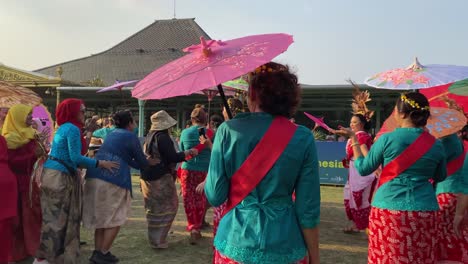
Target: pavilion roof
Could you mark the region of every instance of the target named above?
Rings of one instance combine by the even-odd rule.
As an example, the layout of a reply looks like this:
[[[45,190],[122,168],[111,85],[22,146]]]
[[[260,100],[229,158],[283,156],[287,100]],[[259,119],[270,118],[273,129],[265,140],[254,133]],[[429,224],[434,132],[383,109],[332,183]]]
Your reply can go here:
[[[84,84],[97,78],[103,81],[105,85],[111,85],[117,80],[121,81],[141,79],[155,69],[184,55],[183,48],[198,43],[200,36],[210,39],[206,32],[196,23],[194,18],[188,19],[180,19],[158,20],[109,49],[100,53],[86,57],[73,60],[50,66],[36,70],[36,72],[49,75],[54,75],[57,67],[62,67],[63,71],[63,78],[76,82]]]

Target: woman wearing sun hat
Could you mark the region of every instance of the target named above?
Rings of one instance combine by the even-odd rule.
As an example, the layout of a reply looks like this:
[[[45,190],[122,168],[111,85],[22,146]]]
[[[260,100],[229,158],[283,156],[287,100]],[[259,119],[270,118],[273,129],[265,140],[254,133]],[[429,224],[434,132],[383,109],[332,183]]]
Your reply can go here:
[[[184,161],[187,156],[196,156],[198,152],[194,149],[187,150],[183,152],[176,152],[174,144],[168,131],[177,124],[177,121],[170,116],[166,111],[162,110],[151,116],[151,128],[145,140],[145,154],[153,159],[158,160],[157,165],[153,166],[149,178],[142,177],[140,182],[143,195],[147,221],[148,225],[148,235],[150,246],[159,249],[164,249],[168,247],[167,236],[178,209],[178,198],[175,183],[175,164]]]

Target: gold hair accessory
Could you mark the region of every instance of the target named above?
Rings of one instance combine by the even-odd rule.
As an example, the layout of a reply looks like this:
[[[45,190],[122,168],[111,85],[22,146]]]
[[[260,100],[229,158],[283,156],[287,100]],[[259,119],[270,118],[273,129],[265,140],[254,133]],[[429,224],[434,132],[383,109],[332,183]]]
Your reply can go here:
[[[270,73],[275,71],[271,68],[266,66],[267,65],[263,65],[258,67],[252,72],[255,74],[264,73],[269,72]]]
[[[407,98],[408,97],[404,94],[402,94],[401,97],[401,101],[402,101],[408,104],[413,108],[422,110],[426,110],[429,111],[430,109],[430,107],[429,106],[421,107],[418,103],[411,99]]]
[[[367,107],[366,103],[371,101],[370,94],[367,90],[365,91],[360,91],[360,90],[359,86],[354,83],[353,81],[349,80],[348,81],[355,89],[353,92],[352,109],[353,109],[352,113],[354,114],[358,114],[363,115],[366,119],[369,122],[374,114],[374,111],[369,110]]]

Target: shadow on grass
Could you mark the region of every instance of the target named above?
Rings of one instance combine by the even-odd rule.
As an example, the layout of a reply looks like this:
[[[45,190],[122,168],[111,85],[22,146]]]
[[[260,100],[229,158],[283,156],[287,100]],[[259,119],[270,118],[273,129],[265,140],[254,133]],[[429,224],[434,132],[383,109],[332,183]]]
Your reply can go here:
[[[198,245],[190,245],[188,241],[189,234],[186,230],[186,219],[181,197],[179,200],[179,209],[168,239],[170,249],[160,250],[151,249],[148,243],[146,220],[144,213],[143,201],[137,177],[133,177],[134,199],[132,203],[132,214],[129,220],[122,228],[111,250],[113,254],[119,257],[122,264],[145,264],[162,263],[177,264],[181,263],[200,264],[210,264],[212,257],[212,230],[204,230],[202,239]],[[341,231],[347,224],[342,201],[342,196],[343,189],[339,187],[321,187],[321,194],[322,198],[321,209],[320,240],[320,247],[321,263],[329,263],[358,264],[367,262],[367,238],[364,233],[351,235],[345,234]],[[86,241],[88,245],[82,246],[80,264],[89,263],[88,259],[94,249],[93,232],[82,228],[82,241]],[[207,219],[210,223],[212,219],[212,209],[207,212]],[[17,264],[30,264],[33,260],[27,260]]]

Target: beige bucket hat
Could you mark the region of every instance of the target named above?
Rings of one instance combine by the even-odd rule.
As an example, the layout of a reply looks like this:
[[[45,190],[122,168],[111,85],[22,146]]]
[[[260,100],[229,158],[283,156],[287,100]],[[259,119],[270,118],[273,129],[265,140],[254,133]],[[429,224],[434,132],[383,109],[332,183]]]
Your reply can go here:
[[[151,125],[152,123],[150,130],[156,131],[160,131],[169,129],[177,124],[177,121],[170,116],[166,111],[162,110],[157,112],[151,116]]]

